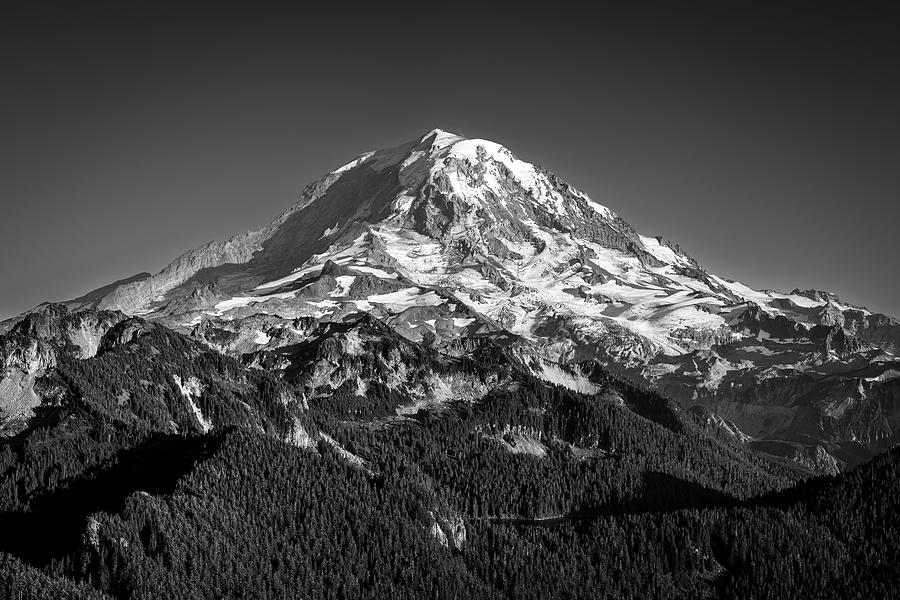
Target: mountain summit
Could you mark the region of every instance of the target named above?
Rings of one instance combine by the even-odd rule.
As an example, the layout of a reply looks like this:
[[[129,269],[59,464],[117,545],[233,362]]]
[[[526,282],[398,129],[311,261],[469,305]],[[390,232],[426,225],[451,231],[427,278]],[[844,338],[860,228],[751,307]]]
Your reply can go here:
[[[452,355],[468,352],[487,337],[512,347],[539,377],[582,391],[591,391],[594,364],[644,384],[656,387],[688,408],[698,404],[714,423],[724,423],[742,443],[828,471],[850,465],[900,440],[900,365],[894,355],[900,342],[898,321],[845,303],[832,294],[815,291],[759,291],[707,272],[676,244],[640,234],[615,213],[546,170],[522,160],[500,144],[435,129],[408,144],[364,154],[307,186],[293,205],[263,229],[205,245],[180,256],[158,273],[107,286],[66,304],[70,310],[108,309],[158,322],[237,356],[251,356],[296,344],[301,337],[298,320],[345,323],[368,314],[410,340]]]
[[[704,281],[701,289],[737,301],[729,287],[709,280],[696,262],[677,248],[639,234],[613,212],[545,170],[516,158],[507,148],[487,140],[467,139],[435,128],[417,140],[391,149],[366,153],[308,186],[294,205],[264,229],[206,245],[181,256],[155,276],[95,292],[69,304],[73,309],[89,306],[164,318],[174,327],[253,306],[243,314],[278,305],[273,314],[292,317],[315,314],[321,317],[341,312],[357,297],[330,293],[335,305],[311,307],[306,296],[297,303],[297,285],[329,261],[377,278],[418,284],[454,295],[468,308],[504,324],[510,331],[529,339],[536,337],[525,314],[513,315],[507,299],[515,297],[529,306],[527,313],[552,304],[568,305],[572,315],[636,333],[639,340],[653,342],[647,351],[661,350],[671,354],[684,350],[669,333],[682,325],[713,325],[722,322],[696,306],[702,302],[655,302],[639,312],[648,314],[680,308],[653,328],[638,323],[638,314],[621,315],[621,305],[608,311],[598,306],[597,299],[637,305],[638,297],[615,288],[672,285],[679,277]],[[662,282],[655,270],[674,275]],[[379,269],[379,273],[358,270],[359,266]]]

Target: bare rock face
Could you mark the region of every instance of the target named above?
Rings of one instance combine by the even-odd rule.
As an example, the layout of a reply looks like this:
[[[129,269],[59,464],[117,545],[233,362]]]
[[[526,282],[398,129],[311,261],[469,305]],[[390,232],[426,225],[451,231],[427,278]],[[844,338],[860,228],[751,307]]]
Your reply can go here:
[[[76,313],[70,312],[64,305],[50,304],[41,307],[15,322],[8,333],[0,336],[0,435],[10,435],[19,432],[34,414],[34,410],[47,398],[55,396],[53,386],[42,386],[43,379],[57,364],[58,353],[66,352],[80,359],[91,358],[98,352],[103,336],[120,321],[126,318],[123,314],[108,311]]]
[[[705,406],[699,405],[694,405],[689,411],[698,418],[701,423],[705,424],[708,430],[721,432],[735,441],[739,443],[745,443],[753,439],[752,437],[743,432],[732,422],[725,419]]]
[[[130,318],[124,320],[108,331],[104,336],[100,343],[100,351],[107,351],[115,347],[127,344],[136,340],[151,332],[155,326],[139,318]]]
[[[36,338],[14,334],[0,337],[0,436],[13,435],[23,428],[28,419],[33,415],[33,409],[41,404],[42,397],[35,385],[56,363],[55,350],[51,344]]]
[[[447,537],[440,525],[437,521],[432,521],[429,532],[442,546],[447,547],[449,546],[449,542]]]
[[[900,355],[900,323],[894,318],[879,314],[872,314],[863,309],[854,309],[842,313],[844,319],[842,325],[848,332],[871,345],[885,350],[895,355]]]
[[[461,550],[465,543],[467,538],[467,532],[464,521],[459,515],[453,514],[446,516],[436,515],[433,511],[429,511],[426,520],[431,523],[428,527],[429,532],[442,546],[456,550]]]
[[[463,519],[458,515],[452,515],[439,517],[436,522],[441,533],[443,533],[443,540],[445,545],[456,550],[461,550],[466,541],[467,535],[467,531]]]
[[[98,351],[101,339],[111,328],[126,318],[124,314],[112,311],[71,311],[63,304],[49,304],[27,314],[12,327],[13,331],[25,336],[34,338],[62,346],[71,346],[78,357],[84,359],[94,356]]]
[[[300,420],[295,419],[288,434],[285,436],[284,441],[299,448],[307,449],[315,447],[316,441],[312,438],[299,421]]]

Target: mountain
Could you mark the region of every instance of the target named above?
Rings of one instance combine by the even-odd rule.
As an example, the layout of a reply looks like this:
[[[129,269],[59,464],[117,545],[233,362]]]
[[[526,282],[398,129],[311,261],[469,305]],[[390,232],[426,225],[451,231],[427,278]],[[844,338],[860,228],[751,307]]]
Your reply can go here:
[[[263,229],[205,245],[181,256],[154,276],[136,276],[65,303],[71,310],[113,310],[159,323],[201,339],[232,356],[272,353],[301,340],[296,322],[352,322],[367,314],[415,343],[449,354],[465,354],[484,337],[501,339],[531,363],[535,375],[583,391],[593,389],[589,374],[597,365],[637,384],[653,386],[688,408],[708,409],[713,420],[727,422],[750,447],[827,471],[855,465],[900,441],[900,322],[844,302],[832,294],[813,290],[761,291],[710,273],[675,243],[641,235],[616,214],[541,167],[522,161],[501,145],[486,140],[468,139],[437,129],[412,142],[386,150],[368,152],[306,187],[297,202]]]
[[[43,304],[0,327],[0,597],[21,598],[547,598],[565,591],[572,598],[890,597],[899,584],[896,507],[900,373],[897,322],[819,291],[763,292],[711,274],[676,244],[639,234],[616,214],[540,167],[522,161],[498,144],[434,130],[407,145],[364,154],[305,188],[297,202],[265,228],[187,252],[157,274],[126,278],[67,302]]]

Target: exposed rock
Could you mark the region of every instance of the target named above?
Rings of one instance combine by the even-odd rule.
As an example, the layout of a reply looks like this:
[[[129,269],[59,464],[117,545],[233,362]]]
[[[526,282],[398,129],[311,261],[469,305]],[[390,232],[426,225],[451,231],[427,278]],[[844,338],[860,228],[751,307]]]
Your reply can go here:
[[[100,529],[101,525],[98,519],[93,516],[89,516],[86,522],[84,538],[87,545],[95,551],[100,551]]]
[[[103,337],[100,343],[99,351],[102,352],[108,351],[116,347],[130,343],[148,334],[156,327],[151,323],[139,318],[129,318],[119,323],[108,331]]]
[[[736,441],[742,443],[752,440],[752,437],[741,431],[734,423],[723,418],[703,405],[695,405],[689,409],[689,412],[696,416],[699,420],[711,430],[717,430],[722,432]]]
[[[26,337],[15,333],[0,337],[0,436],[12,435],[21,430],[32,415],[35,408],[41,404],[42,400],[41,390],[36,385],[39,379],[50,369],[56,365],[56,352],[50,343],[31,337]]]
[[[316,442],[308,433],[298,419],[294,418],[291,429],[285,437],[284,441],[297,447],[306,449],[314,447]]]

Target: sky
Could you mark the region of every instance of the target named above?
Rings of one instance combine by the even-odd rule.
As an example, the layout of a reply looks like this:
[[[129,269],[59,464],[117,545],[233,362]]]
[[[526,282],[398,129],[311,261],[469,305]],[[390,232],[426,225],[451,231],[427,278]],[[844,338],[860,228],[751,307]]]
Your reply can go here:
[[[365,151],[408,142],[435,127],[502,143],[523,159],[546,167],[621,215],[639,231],[677,242],[709,271],[762,289],[829,289],[847,301],[900,317],[900,279],[895,275],[900,217],[900,24],[889,3],[763,2],[594,3],[592,9],[552,2],[532,11],[524,4],[499,7],[482,3],[368,3],[365,10],[340,2],[330,9],[249,2],[240,4],[121,0],[109,2],[5,0],[0,12],[0,319],[45,301],[69,299],[139,271],[157,272],[184,250],[265,225],[294,201],[303,186]]]

